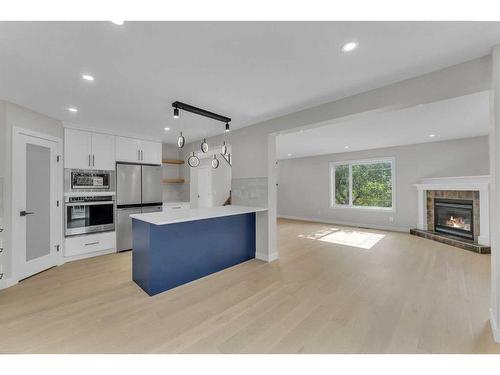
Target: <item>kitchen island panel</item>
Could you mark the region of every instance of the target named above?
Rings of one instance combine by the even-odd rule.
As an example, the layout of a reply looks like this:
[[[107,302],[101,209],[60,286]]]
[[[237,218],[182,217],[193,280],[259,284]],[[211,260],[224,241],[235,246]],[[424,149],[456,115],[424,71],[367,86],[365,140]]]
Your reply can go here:
[[[255,212],[236,215],[227,216],[163,225],[157,225],[145,222],[137,219],[133,219],[134,242],[133,247],[133,280],[150,295],[156,294],[249,260],[255,258],[256,244],[256,232]]]

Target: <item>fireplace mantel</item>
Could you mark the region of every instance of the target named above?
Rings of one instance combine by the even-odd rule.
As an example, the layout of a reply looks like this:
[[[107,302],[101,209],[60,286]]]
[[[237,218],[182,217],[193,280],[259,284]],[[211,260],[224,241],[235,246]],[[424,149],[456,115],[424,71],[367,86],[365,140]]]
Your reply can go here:
[[[423,230],[427,229],[427,211],[426,192],[429,190],[447,190],[470,191],[479,191],[480,209],[480,234],[478,238],[478,243],[486,246],[490,246],[489,204],[489,194],[490,176],[485,175],[481,176],[465,176],[455,177],[427,178],[421,179],[419,183],[414,185],[417,189],[418,193],[418,219],[417,228]]]

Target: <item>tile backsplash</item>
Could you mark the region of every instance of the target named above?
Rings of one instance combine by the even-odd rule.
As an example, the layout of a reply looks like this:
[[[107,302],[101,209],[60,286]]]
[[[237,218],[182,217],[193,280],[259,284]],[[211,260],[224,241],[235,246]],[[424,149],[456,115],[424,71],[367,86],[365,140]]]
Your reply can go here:
[[[261,178],[244,178],[232,179],[231,192],[232,190],[232,205],[239,205],[255,207],[267,207],[268,187],[268,180],[266,176]]]

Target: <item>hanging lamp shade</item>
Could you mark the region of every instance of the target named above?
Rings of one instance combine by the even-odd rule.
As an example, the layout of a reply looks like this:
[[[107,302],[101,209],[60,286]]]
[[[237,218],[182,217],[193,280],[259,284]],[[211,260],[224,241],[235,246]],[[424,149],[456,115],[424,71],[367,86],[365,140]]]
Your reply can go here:
[[[208,143],[207,144],[205,137],[202,143],[201,142],[200,148],[203,153],[207,153],[209,148]]]
[[[191,156],[188,159],[188,165],[191,167],[196,167],[200,164],[200,160],[199,159],[195,154],[194,151]]]
[[[222,146],[221,148],[221,152],[223,155],[227,155],[228,149],[228,148],[225,141],[224,141]]]
[[[183,132],[181,132],[179,137],[177,141],[177,144],[179,148],[183,148],[185,144],[185,139],[182,133]]]
[[[217,169],[219,166],[219,160],[217,158],[215,154],[214,153],[214,157],[212,161],[211,160],[211,165],[213,169]]]

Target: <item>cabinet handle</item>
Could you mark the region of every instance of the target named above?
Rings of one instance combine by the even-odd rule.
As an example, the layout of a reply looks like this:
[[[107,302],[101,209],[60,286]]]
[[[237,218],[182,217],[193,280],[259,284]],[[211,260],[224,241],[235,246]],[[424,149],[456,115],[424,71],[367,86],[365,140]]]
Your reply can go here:
[[[143,161],[143,150],[141,150],[141,161]]]
[[[88,158],[88,164],[90,168],[91,165],[91,156],[89,153]]]
[[[92,166],[95,166],[95,155],[92,155]]]
[[[138,161],[140,161],[140,150],[138,150]]]
[[[99,241],[95,242],[87,243],[84,245],[87,246],[99,244]]]

